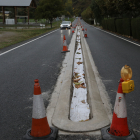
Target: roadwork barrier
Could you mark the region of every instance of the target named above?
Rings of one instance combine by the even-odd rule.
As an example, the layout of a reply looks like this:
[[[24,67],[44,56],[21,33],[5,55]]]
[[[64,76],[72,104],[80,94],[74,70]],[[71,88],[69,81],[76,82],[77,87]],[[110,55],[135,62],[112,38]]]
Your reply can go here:
[[[64,69],[61,73],[63,76],[60,75],[60,79],[57,84],[52,96],[51,102],[47,109],[48,114],[49,118],[49,123],[51,123],[59,129],[64,131],[73,132],[86,132],[96,130],[98,130],[110,124],[110,120],[107,113],[101,98],[97,84],[92,67],[91,61],[90,59],[92,58],[89,54],[87,50],[87,44],[82,31],[80,31],[82,50],[83,56],[83,60],[85,72],[85,78],[87,86],[88,94],[87,100],[90,105],[90,109],[91,111],[90,116],[91,119],[87,121],[81,122],[74,122],[69,119],[70,111],[70,105],[72,93],[72,84],[74,55],[76,42],[77,27],[74,33],[69,46],[70,53],[66,54],[66,58],[63,63]]]

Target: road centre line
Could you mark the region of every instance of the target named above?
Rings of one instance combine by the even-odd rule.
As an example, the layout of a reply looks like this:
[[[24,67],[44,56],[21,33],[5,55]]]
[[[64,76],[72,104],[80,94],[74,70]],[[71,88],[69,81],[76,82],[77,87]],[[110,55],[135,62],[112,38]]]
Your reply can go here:
[[[37,38],[32,40],[28,42],[18,46],[5,52],[0,54],[0,56],[1,56],[16,49],[21,47],[34,41],[46,36],[52,33],[57,31],[58,30],[59,30],[58,28],[57,30],[55,30],[49,33]]]
[[[126,41],[135,45],[140,46],[139,44],[133,42],[123,38],[113,34],[104,30],[93,26],[88,24],[90,26],[97,29],[109,34],[119,38]],[[84,22],[87,24],[85,21]]]

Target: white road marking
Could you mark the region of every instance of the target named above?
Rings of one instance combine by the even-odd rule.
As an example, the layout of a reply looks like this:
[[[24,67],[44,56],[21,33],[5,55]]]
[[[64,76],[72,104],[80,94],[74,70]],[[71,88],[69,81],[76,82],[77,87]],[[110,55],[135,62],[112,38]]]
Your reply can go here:
[[[57,30],[55,30],[49,33],[37,38],[32,40],[28,42],[18,46],[5,52],[0,54],[0,56],[1,56],[16,49],[21,47],[34,41],[46,36],[52,33],[57,31],[58,30],[59,30],[58,28]]]
[[[109,34],[119,38],[126,41],[135,45],[140,46],[139,44],[133,42],[123,38],[118,36],[106,31],[99,28],[97,28],[93,26],[88,24],[90,26],[97,29]],[[87,24],[85,21],[84,22]]]
[[[114,36],[126,41],[135,45],[140,46],[139,44],[133,42],[123,38],[113,34],[108,32],[95,27],[93,28],[95,28],[102,31]]]

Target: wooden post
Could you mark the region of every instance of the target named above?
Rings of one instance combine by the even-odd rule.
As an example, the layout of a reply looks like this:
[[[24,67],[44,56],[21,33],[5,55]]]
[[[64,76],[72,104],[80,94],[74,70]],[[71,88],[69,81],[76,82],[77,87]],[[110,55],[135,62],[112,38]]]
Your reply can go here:
[[[29,24],[29,6],[28,8],[28,26]]]
[[[17,14],[17,7],[15,7],[15,24],[17,24],[17,16],[16,18]]]
[[[6,7],[2,6],[3,16],[3,24],[5,24],[5,10],[4,12],[5,8]]]

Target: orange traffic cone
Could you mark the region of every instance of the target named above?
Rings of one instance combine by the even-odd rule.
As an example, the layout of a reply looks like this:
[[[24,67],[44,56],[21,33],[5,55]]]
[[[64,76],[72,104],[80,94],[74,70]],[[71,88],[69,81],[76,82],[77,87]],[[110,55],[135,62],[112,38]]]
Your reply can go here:
[[[66,40],[65,36],[64,34],[63,41],[63,48],[62,53],[67,52],[69,52],[69,49],[68,51]]]
[[[74,28],[72,26],[72,33],[74,33]]]
[[[82,31],[84,31],[84,24],[82,27]]]
[[[87,29],[85,27],[85,32],[84,37],[87,38]]]
[[[33,104],[32,122],[32,126],[31,129],[27,130],[27,132],[25,136],[23,137],[25,140],[32,139],[41,139],[43,138],[45,140],[49,140],[51,138],[56,138],[58,131],[56,128],[50,127],[49,126],[46,115],[45,107],[44,105],[42,96],[40,87],[39,82],[40,81],[36,79],[35,82],[34,87]]]
[[[112,123],[110,127],[106,127],[101,129],[102,139],[103,140],[125,140],[129,139],[130,140],[137,140],[132,130],[130,131],[128,127],[127,120],[127,113],[125,97],[125,93],[123,93],[122,88],[122,82],[124,81],[121,77],[118,88],[118,92],[116,98],[114,109]]]
[[[127,136],[129,135],[129,131],[127,121],[127,113],[126,106],[125,95],[122,91],[122,82],[124,81],[121,77],[118,89],[118,93],[117,94],[115,103],[113,116],[112,123],[110,127],[109,133],[116,136]]]

